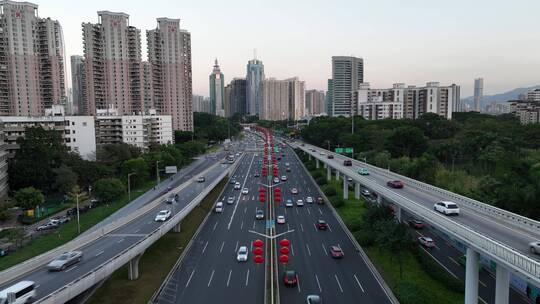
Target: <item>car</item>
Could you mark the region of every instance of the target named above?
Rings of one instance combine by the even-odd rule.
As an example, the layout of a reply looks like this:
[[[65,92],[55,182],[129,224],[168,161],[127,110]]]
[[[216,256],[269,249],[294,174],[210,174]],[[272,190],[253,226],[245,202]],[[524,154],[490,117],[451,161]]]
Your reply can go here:
[[[286,270],[284,276],[284,282],[285,286],[292,287],[296,286],[297,284],[298,279],[296,271],[292,270]]]
[[[201,177],[198,177],[197,181],[198,183],[202,183],[205,182],[205,177],[203,176],[199,176]]]
[[[387,182],[387,186],[392,187],[390,188],[400,189],[404,187],[404,185],[402,181],[398,180],[392,180]]]
[[[287,176],[283,175],[282,177],[281,175],[281,181],[286,181],[287,180]]]
[[[334,159],[334,156],[330,154],[328,156],[327,154],[327,159]]]
[[[281,160],[281,157],[279,156],[278,155],[277,160]]]
[[[52,223],[53,222],[48,222],[48,223],[41,225],[36,228],[36,231],[44,231],[54,229],[58,227],[58,224]]]
[[[296,205],[300,207],[305,205],[304,204],[304,203],[302,199],[298,199],[296,202]]]
[[[350,182],[354,181],[353,180],[351,177],[347,177],[347,181]]]
[[[69,222],[71,219],[71,217],[67,216],[58,216],[60,217],[55,217],[53,220],[57,221],[58,224],[63,224]]]
[[[245,195],[248,194],[249,191],[248,188],[243,188],[241,192],[241,193]]]
[[[24,280],[26,281],[21,281],[4,289],[0,291],[0,303],[5,304],[10,303],[14,304],[27,303],[33,303],[35,299],[36,295],[36,283],[32,281]],[[7,301],[9,297],[9,302]]]
[[[536,254],[540,254],[540,241],[537,241],[529,243],[530,251],[531,253]]]
[[[285,224],[286,220],[285,221],[285,216],[283,215],[278,215],[277,218],[277,223],[280,224]]]
[[[264,211],[261,209],[257,209],[256,212],[256,216],[255,214],[256,219],[264,219]]]
[[[457,204],[453,202],[449,201],[438,201],[434,206],[434,210],[441,213],[445,215],[459,215],[460,210]]]
[[[274,183],[279,183],[280,181],[281,180],[277,177],[276,176],[273,180]]]
[[[285,165],[287,167],[291,166],[290,165],[290,163],[286,162]]]
[[[316,224],[317,228],[317,229],[322,230],[327,230],[328,228],[328,223],[327,225],[326,221],[322,220],[318,220]]]
[[[322,298],[318,295],[308,295],[306,299],[307,303],[308,304],[322,304]]]
[[[368,169],[366,168],[361,168],[356,172],[360,175],[368,175],[370,174]]]
[[[229,184],[233,184],[232,185],[236,184],[236,181],[233,179],[232,178],[229,182]]]
[[[286,172],[291,172],[291,168],[289,167],[287,167],[286,170]]]
[[[352,166],[352,161],[350,160],[344,160],[343,163],[344,166]]]
[[[77,263],[82,261],[83,255],[81,251],[69,251],[71,252],[66,252],[62,254],[56,258],[48,264],[47,265],[47,269],[50,271],[62,271],[71,266]]]
[[[222,213],[223,211],[223,202],[217,202],[214,210],[216,214],[217,213]]]
[[[241,188],[241,184],[238,182],[236,182],[234,186],[235,191],[236,190],[240,190]]]
[[[249,252],[247,246],[242,246],[238,249],[237,256],[237,261],[241,262],[245,262],[248,260],[248,256]]]
[[[155,218],[155,221],[158,222],[163,222],[167,220],[171,217],[171,211],[169,210],[163,210],[159,211]]]
[[[431,248],[435,247],[435,242],[432,238],[428,237],[426,237],[422,236],[418,238],[419,243],[423,246],[427,248]]]
[[[166,203],[170,204],[174,204],[172,203],[176,202],[176,195],[174,194],[172,194],[168,196],[166,200]]]
[[[424,223],[422,221],[415,219],[411,220],[408,223],[410,227],[418,230],[422,229],[424,227]]]
[[[321,151],[319,154],[322,156],[326,155],[326,153]]]
[[[291,190],[291,194],[298,194],[298,189],[296,188],[292,188]]]
[[[234,196],[230,196],[229,198],[228,196],[227,203],[228,204],[234,204],[235,197]]]
[[[324,204],[324,199],[321,197],[317,197],[317,204]]]
[[[171,186],[169,186],[166,188],[166,192],[168,192],[172,190],[174,188]]]
[[[48,223],[55,225],[60,225],[60,221],[59,220],[55,218],[50,218],[52,219],[49,219]]]
[[[313,203],[314,201],[312,197],[311,196],[307,196],[309,197],[306,197],[306,203]]]
[[[291,199],[287,199],[285,205],[287,207],[293,207],[293,203]]]
[[[254,177],[260,177],[260,173],[259,172],[255,172],[254,175]]]
[[[302,142],[301,146],[305,146],[304,142],[303,144]]]
[[[366,189],[362,189],[361,192],[362,195],[366,196],[370,196],[371,194],[371,192],[370,191]]]
[[[344,257],[344,254],[341,248],[337,246],[330,246],[330,248],[329,250],[332,257],[333,258],[339,259]]]

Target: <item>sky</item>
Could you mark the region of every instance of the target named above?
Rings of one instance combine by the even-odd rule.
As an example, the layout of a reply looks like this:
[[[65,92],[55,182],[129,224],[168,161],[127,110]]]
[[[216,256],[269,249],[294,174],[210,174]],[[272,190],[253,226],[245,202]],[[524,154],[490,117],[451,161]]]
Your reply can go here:
[[[245,77],[247,61],[253,57],[253,50],[257,49],[257,57],[265,63],[265,76],[281,79],[297,76],[306,82],[306,89],[326,90],[327,79],[331,77],[331,56],[350,55],[364,58],[364,81],[370,82],[372,88],[388,88],[394,83],[401,82],[412,85],[422,85],[430,81],[438,81],[443,85],[460,84],[462,98],[472,95],[474,77],[484,77],[484,95],[503,92],[513,88],[540,85],[540,0],[456,0],[452,1],[432,0],[349,0],[280,0],[178,1],[102,0],[84,1],[62,0],[28,0],[39,5],[39,16],[59,20],[63,28],[67,56],[82,54],[82,22],[97,22],[97,11],[106,10],[130,14],[130,24],[142,30],[143,57],[146,58],[146,30],[156,28],[158,17],[181,18],[181,27],[192,33],[193,94],[209,96],[209,75],[217,57],[227,84],[233,77]]]

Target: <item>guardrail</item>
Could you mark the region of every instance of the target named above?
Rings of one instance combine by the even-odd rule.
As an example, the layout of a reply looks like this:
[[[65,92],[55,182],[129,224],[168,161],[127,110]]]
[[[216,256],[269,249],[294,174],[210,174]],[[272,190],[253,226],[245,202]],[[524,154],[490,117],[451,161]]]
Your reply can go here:
[[[87,273],[37,301],[36,303],[52,304],[57,303],[64,303],[83,292],[97,283],[107,278],[115,271],[143,252],[170,230],[178,223],[198,205],[228,173],[235,166],[231,166],[225,170],[204,190],[179,212],[169,220],[142,239],[132,245]],[[214,168],[215,165],[207,169]]]
[[[138,209],[132,213],[97,230],[87,234],[76,238],[63,245],[39,255],[33,258],[18,264],[0,272],[0,285],[13,281],[31,271],[42,266],[64,252],[71,251],[81,248],[111,232],[123,226],[153,209],[165,199],[168,194],[167,192],[149,203]],[[196,177],[193,177],[179,186],[171,190],[176,192],[180,191],[189,185]],[[220,163],[216,163],[203,171],[200,175],[203,175]]]
[[[380,173],[395,179],[400,179],[423,190],[436,193],[452,200],[460,203],[471,209],[482,213],[486,215],[493,216],[524,230],[531,232],[537,235],[540,234],[540,222],[511,212],[464,196],[411,178],[399,174],[394,172],[390,172],[385,169],[366,163],[340,155],[344,158],[351,159],[356,164],[366,166]],[[319,147],[312,146],[318,149],[323,149]],[[325,150],[326,151],[331,153],[331,151]]]
[[[358,175],[353,170],[346,168],[340,168],[339,170],[356,181],[366,186],[381,195],[386,199],[396,203],[411,212],[420,216],[433,225],[441,228],[447,232],[460,239],[468,245],[488,255],[511,268],[518,271],[538,284],[540,284],[540,262],[537,261],[519,252],[515,249],[500,242],[488,236],[481,234],[466,226],[451,220],[444,216],[434,212],[431,209],[417,203],[366,178]],[[324,163],[328,163],[328,160],[301,147],[302,150],[307,152]]]

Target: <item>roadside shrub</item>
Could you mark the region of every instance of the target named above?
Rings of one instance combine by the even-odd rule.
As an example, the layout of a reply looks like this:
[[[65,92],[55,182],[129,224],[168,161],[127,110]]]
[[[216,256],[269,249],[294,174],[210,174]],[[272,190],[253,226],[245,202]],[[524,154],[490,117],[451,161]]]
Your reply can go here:
[[[316,171],[312,174],[312,175],[315,180],[317,180],[319,178],[323,177],[323,174],[318,170]]]
[[[363,222],[361,218],[354,218],[347,221],[346,222],[348,229],[353,232],[362,230],[362,228]]]
[[[325,177],[319,177],[315,179],[316,183],[320,186],[322,186],[328,184],[328,183]]]
[[[353,231],[352,233],[355,238],[362,247],[370,247],[374,245],[375,241],[375,236],[372,232],[363,230]]]
[[[441,282],[445,282],[445,286],[450,290],[460,293],[465,293],[464,284],[461,280],[457,279],[451,275],[442,267],[430,256],[423,250],[419,249],[415,255],[416,258],[419,262],[424,272],[437,281]]]
[[[328,185],[324,187],[323,192],[328,196],[333,196],[337,194],[337,193],[336,189],[332,186],[330,185]]]
[[[425,291],[416,284],[409,282],[403,281],[398,283],[393,290],[396,296],[401,304],[429,304],[428,297]]]
[[[309,162],[305,164],[306,168],[310,171],[312,171],[316,169],[314,164],[311,162]]]
[[[331,201],[333,206],[336,208],[340,208],[344,206],[345,204],[344,200],[341,198],[338,197],[336,198]]]

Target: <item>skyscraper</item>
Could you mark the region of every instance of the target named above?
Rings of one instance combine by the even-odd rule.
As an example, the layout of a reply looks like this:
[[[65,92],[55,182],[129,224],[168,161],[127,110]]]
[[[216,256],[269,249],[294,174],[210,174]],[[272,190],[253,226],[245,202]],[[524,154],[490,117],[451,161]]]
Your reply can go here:
[[[62,29],[58,21],[47,18],[38,18],[38,5],[27,2],[17,2],[5,0],[0,2],[0,115],[37,116],[44,114],[45,108],[49,108],[56,104],[62,104],[66,102],[66,95],[64,61],[64,45]]]
[[[305,82],[298,79],[298,77],[294,77],[286,80],[289,86],[289,117],[287,118],[294,120],[298,120],[305,116]]]
[[[328,116],[332,116],[333,112],[332,113],[333,105],[332,107],[333,101],[333,81],[332,79],[328,79],[327,86],[327,91],[325,101],[325,106],[326,112]]]
[[[305,115],[316,115],[321,114],[326,112],[326,104],[324,91],[314,90],[305,90]]]
[[[296,77],[284,80],[276,80],[275,78],[265,79],[262,85],[262,98],[260,118],[264,120],[298,120],[304,116],[305,96],[304,82],[300,80]]]
[[[119,115],[138,113],[143,109],[142,101],[143,95],[140,30],[129,25],[129,15],[122,13],[117,13],[106,11],[98,11],[98,23],[82,23],[85,70],[85,78],[83,94],[84,102],[87,115],[95,115],[97,109],[104,109],[115,108]]]
[[[217,116],[225,117],[224,92],[224,76],[221,72],[218,63],[217,59],[215,59],[215,64],[213,68],[212,75],[211,73],[209,77],[210,89],[210,98],[212,110],[214,115],[219,115]]]
[[[180,19],[157,18],[158,25],[156,29],[147,31],[148,59],[151,67],[152,77],[153,94],[152,98],[154,106],[161,115],[172,115],[173,119],[173,130],[193,131],[192,86],[191,49],[191,36],[188,31],[180,29]]]
[[[230,103],[231,111],[231,116],[235,114],[239,114],[243,115],[247,114],[247,102],[246,98],[247,88],[247,82],[245,78],[234,78],[231,82],[230,87],[231,85],[231,99]]]
[[[260,105],[262,101],[262,82],[265,78],[263,62],[255,58],[252,60],[248,61],[246,78],[247,84],[246,92],[247,106],[247,110],[249,115],[258,115],[260,111]]]
[[[84,64],[83,57],[78,55],[73,55],[70,57],[71,61],[72,99],[73,97],[72,101],[75,109],[75,113],[79,114],[86,113],[86,109],[84,108],[83,99],[83,94],[84,72]]]
[[[474,80],[474,111],[480,112],[481,110],[481,105],[483,97],[483,78],[478,78]]]
[[[358,91],[359,84],[363,82],[363,78],[364,71],[363,60],[364,59],[350,56],[332,56],[332,79],[333,83],[332,106],[332,116],[349,116],[356,113],[356,110],[353,101],[354,92]]]
[[[145,61],[146,62],[142,62],[143,72],[143,112],[147,113],[150,109],[154,109],[154,106],[152,98],[153,95],[152,76],[151,66],[150,66],[149,62]]]

